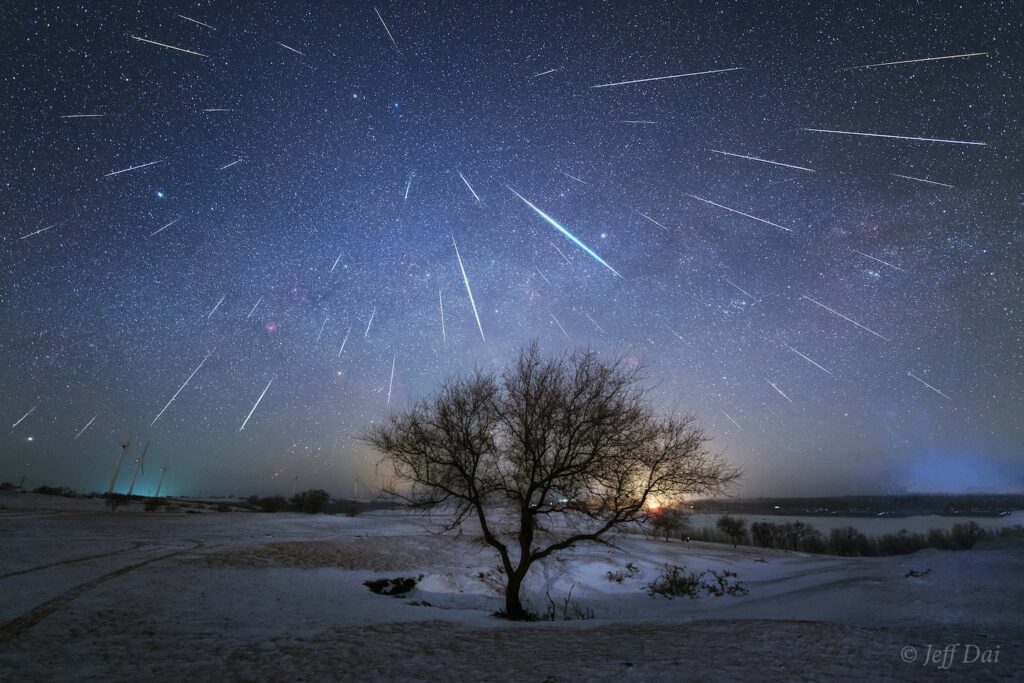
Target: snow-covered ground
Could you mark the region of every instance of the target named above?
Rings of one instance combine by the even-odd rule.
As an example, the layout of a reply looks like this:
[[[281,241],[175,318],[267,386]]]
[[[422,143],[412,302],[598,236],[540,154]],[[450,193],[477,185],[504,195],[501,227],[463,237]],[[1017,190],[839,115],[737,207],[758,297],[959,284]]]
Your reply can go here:
[[[0,494],[0,601],[0,680],[525,680],[927,680],[1020,680],[1024,673],[1024,547],[1012,544],[966,552],[925,551],[911,556],[850,559],[710,544],[655,541],[631,533],[612,537],[612,546],[582,546],[534,568],[526,590],[531,607],[543,612],[550,596],[560,607],[571,589],[573,602],[595,618],[581,621],[510,623],[490,615],[502,605],[496,555],[466,535],[433,535],[423,518],[383,510],[354,517],[208,512],[197,514],[103,510],[100,501],[69,500],[25,494]],[[652,598],[643,590],[668,563],[694,570],[733,569],[750,590],[744,597]],[[373,595],[362,583],[371,578],[423,575],[418,587],[403,597]],[[997,662],[963,662],[967,644],[999,654]],[[934,650],[958,643],[947,672]],[[619,583],[607,577],[629,563],[640,570]],[[921,578],[906,577],[910,570],[932,570]],[[939,660],[926,663],[929,645]]]

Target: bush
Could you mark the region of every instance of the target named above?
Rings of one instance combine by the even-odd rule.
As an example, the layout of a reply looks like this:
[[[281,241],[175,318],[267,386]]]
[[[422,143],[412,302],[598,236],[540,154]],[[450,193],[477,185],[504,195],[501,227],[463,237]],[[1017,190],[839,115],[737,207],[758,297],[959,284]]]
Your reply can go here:
[[[746,527],[746,521],[742,518],[738,518],[727,515],[724,515],[717,520],[717,528],[729,538],[735,548],[740,541],[745,543],[747,534]]]
[[[311,489],[294,495],[291,501],[292,505],[297,511],[309,514],[317,514],[323,511],[330,498],[329,494],[325,490],[319,489]]]
[[[608,571],[606,575],[609,581],[621,584],[623,583],[625,579],[634,577],[640,573],[640,569],[635,565],[630,562],[626,564],[624,569],[614,571]]]
[[[711,570],[698,574],[688,571],[683,566],[667,566],[662,574],[648,585],[646,590],[651,597],[662,596],[671,599],[684,596],[695,600],[702,592],[716,597],[745,595],[749,592],[744,583],[738,581],[736,573],[728,570],[720,572]]]
[[[167,504],[166,499],[160,498],[149,498],[144,505],[144,510],[147,512],[152,512],[156,511],[159,507]]]
[[[371,592],[382,595],[396,596],[405,594],[411,591],[422,577],[422,575],[415,578],[411,577],[399,577],[364,581],[364,585],[368,587]]]
[[[252,496],[247,499],[247,503],[264,512],[273,513],[284,511],[288,508],[288,502],[283,496],[276,496],[264,497]]]
[[[77,495],[73,490],[67,487],[52,487],[44,485],[35,489],[34,493],[46,495],[69,497],[76,497]]]
[[[974,521],[963,523],[958,523],[954,524],[950,533],[951,542],[954,549],[971,549],[981,539],[985,537],[985,531]]]

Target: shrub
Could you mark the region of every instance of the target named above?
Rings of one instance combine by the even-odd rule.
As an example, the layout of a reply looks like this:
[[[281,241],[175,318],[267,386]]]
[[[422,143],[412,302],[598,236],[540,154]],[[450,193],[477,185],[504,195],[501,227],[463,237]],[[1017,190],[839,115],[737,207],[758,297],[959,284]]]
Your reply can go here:
[[[273,513],[284,511],[288,508],[288,502],[284,497],[280,496],[261,497],[253,496],[246,500],[250,504],[264,512]]]
[[[614,571],[608,571],[606,574],[609,581],[621,584],[625,579],[634,577],[640,573],[640,569],[635,565],[630,562],[626,564],[624,569]]]
[[[985,537],[985,531],[974,521],[954,524],[950,533],[951,542],[954,549],[970,549],[981,539]]]
[[[319,489],[311,489],[294,495],[291,502],[294,508],[301,512],[309,514],[317,514],[323,511],[330,498],[329,494],[325,490]]]
[[[365,581],[364,585],[368,587],[371,592],[382,595],[396,596],[405,594],[411,591],[422,577],[422,575],[415,578],[411,577],[400,577],[370,580]]]
[[[147,512],[153,512],[157,510],[160,506],[168,504],[166,500],[162,498],[149,498],[144,505],[144,510]]]
[[[671,599],[684,596],[693,599],[698,598],[702,592],[716,597],[745,595],[749,592],[745,584],[737,579],[737,574],[729,570],[722,571],[710,570],[697,574],[683,567],[673,565],[665,568],[661,575],[647,586],[648,595],[654,597],[659,595]]]

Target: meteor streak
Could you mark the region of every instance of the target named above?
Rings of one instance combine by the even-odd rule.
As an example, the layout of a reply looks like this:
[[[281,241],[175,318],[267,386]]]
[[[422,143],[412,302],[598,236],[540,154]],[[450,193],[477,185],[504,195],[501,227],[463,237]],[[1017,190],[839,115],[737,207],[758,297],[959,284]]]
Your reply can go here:
[[[94,416],[75,436],[72,440],[77,440],[78,437],[87,430],[90,425],[94,422],[97,416]]]
[[[915,181],[928,184],[936,185],[952,189],[955,189],[953,185],[910,176],[898,174],[889,174],[895,177],[902,178],[908,180]]]
[[[475,192],[473,188],[465,177],[460,171],[456,171],[469,190],[473,195],[477,202],[481,201],[479,196]]]
[[[764,380],[777,392],[784,398],[792,404],[792,401],[776,384],[766,379]]]
[[[750,160],[763,163],[785,167],[808,172],[817,172],[813,169],[769,160],[756,157],[732,153],[713,149],[708,150],[712,152],[728,156]]]
[[[792,229],[782,226],[772,222],[714,202],[688,193],[684,193],[685,195],[697,200],[723,209],[769,225],[783,230],[788,232],[792,232]]]
[[[869,328],[827,306],[803,294],[801,298],[805,299],[824,309],[864,330],[885,341],[889,341],[889,339]]]
[[[269,381],[252,408],[240,427],[239,431],[243,430],[257,408],[270,386],[273,380],[272,377],[270,381]]]
[[[901,272],[906,272],[905,270],[895,265],[855,249],[852,249],[852,251],[860,255],[880,263]]]
[[[225,296],[222,296],[215,306],[213,308],[208,314],[207,318],[209,319],[213,314],[219,307],[225,298]]]
[[[191,18],[184,15],[178,14],[179,17],[187,21],[203,26],[212,30],[217,30],[210,25],[200,21]]]
[[[234,111],[233,109],[225,108],[206,108],[208,109],[203,109],[203,112],[229,112]]]
[[[551,245],[559,254],[565,260],[567,264],[572,265],[572,263],[563,251],[553,243],[549,242]]]
[[[822,366],[804,354],[792,347],[787,344],[783,344],[787,349],[795,353],[808,362],[814,366],[825,372],[830,375],[834,376],[832,372]]]
[[[329,272],[333,273],[335,270],[342,256],[341,252],[339,254],[332,266],[332,267]]]
[[[442,295],[441,290],[438,291],[440,314],[441,327],[442,331],[443,342],[446,343],[446,333],[444,311]]]
[[[540,268],[535,268],[535,270],[545,282],[549,285],[551,285],[550,281],[543,272],[538,269]]]
[[[105,114],[73,114],[71,115],[65,115],[59,116],[59,118],[66,119],[91,118],[98,118],[108,116]]]
[[[278,43],[279,45],[284,48],[294,53],[298,54],[302,56],[306,55],[302,52],[283,43],[279,42]]]
[[[136,40],[185,53],[205,58],[209,56],[207,55],[186,49],[135,36],[130,34],[130,37]]]
[[[588,184],[587,182],[582,180],[579,178],[569,174],[562,171],[558,172],[575,181],[585,185]]]
[[[162,159],[156,161],[150,162],[143,164],[130,167],[105,174],[103,177],[109,177],[136,170],[150,166],[156,164],[161,163]]]
[[[926,387],[930,389],[948,400],[953,400],[949,396],[945,394],[941,391],[923,380],[912,373],[908,371],[908,375],[922,384]]]
[[[229,163],[217,169],[221,171],[231,167],[239,163],[244,159],[240,158],[235,161]]]
[[[411,186],[412,181],[412,177],[410,177],[407,182],[407,185],[405,189],[404,196],[404,200],[408,200],[409,193]]]
[[[370,317],[364,334],[364,338],[367,338],[373,321],[375,316],[376,307],[374,306]]]
[[[181,386],[157,415],[149,426],[153,426],[157,421],[190,381],[212,354],[212,352],[210,352],[193,371]]]
[[[938,139],[932,138],[869,133],[837,130],[806,128],[800,130],[814,132],[849,135],[903,140],[954,144],[976,146],[988,146],[987,143],[980,142],[962,141],[947,139]]]
[[[508,185],[505,186],[543,219],[558,230],[572,242],[582,249],[598,262],[607,268],[618,277],[622,277],[619,273],[573,234],[561,225],[553,218],[540,209]]]
[[[55,223],[27,234],[20,237],[19,240],[23,240],[29,238],[47,231],[68,221],[67,220]]]
[[[567,340],[571,341],[571,339],[567,332],[558,319],[557,319],[552,312],[550,315],[551,317],[562,332],[564,336],[565,336]]]
[[[641,212],[637,211],[638,214],[650,222],[658,226],[667,231],[671,230],[666,226],[656,220],[645,214]]]
[[[723,278],[726,282],[746,296],[752,300],[757,302],[757,299],[748,292],[727,278]]]
[[[666,329],[677,338],[681,341],[685,342],[686,340],[678,333],[673,329],[667,325],[665,325]]]
[[[262,296],[260,296],[252,308],[247,316],[247,320],[251,317],[262,300]]]
[[[392,393],[393,382],[395,370],[395,366],[397,355],[398,354],[394,354],[391,368],[391,372],[389,382],[388,392],[387,399],[387,405],[390,406],[390,402]]]
[[[548,75],[556,72],[560,69],[556,68],[553,68],[533,75],[532,78],[536,78],[542,76]]]
[[[953,55],[923,58],[888,62],[863,65],[843,68],[837,71],[863,69],[882,66],[897,65],[935,61],[974,57],[979,56],[987,56],[988,52],[980,52],[978,53],[968,53]]]
[[[13,423],[11,428],[14,429],[31,414],[36,410],[38,406],[35,406],[26,413],[18,420],[14,423]]]
[[[340,348],[338,354],[339,359],[342,354],[347,343],[348,338],[351,331],[351,324],[347,329]]]
[[[325,317],[325,318],[318,333],[316,337],[315,342],[318,342],[322,335],[324,329],[329,318],[330,317]]]
[[[739,429],[743,429],[742,428],[736,420],[735,420],[727,413],[724,410],[720,409],[720,412],[731,422]]]
[[[452,240],[460,269],[478,327],[482,340],[486,343],[484,333],[470,285],[456,242],[452,235]]]
[[[149,236],[151,237],[156,235],[168,228],[179,222],[181,217],[180,216],[153,232]]]
[[[584,314],[600,332],[604,333],[605,332],[602,327],[598,324],[596,320],[589,315],[588,313],[584,312]]]
[[[395,49],[399,51],[399,47],[387,25],[380,13],[375,6],[374,10],[377,16],[384,28]]]
[[[680,78],[742,70],[741,66],[740,68],[732,68],[711,70],[656,77],[637,79],[589,86],[593,89],[611,87],[631,84]]]

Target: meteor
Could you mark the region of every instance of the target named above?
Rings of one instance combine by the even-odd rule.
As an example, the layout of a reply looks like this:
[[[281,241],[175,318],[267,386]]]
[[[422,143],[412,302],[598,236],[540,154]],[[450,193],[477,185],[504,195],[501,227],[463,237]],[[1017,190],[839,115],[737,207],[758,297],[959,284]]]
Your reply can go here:
[[[567,264],[572,265],[571,261],[562,250],[553,243],[549,241],[549,243],[559,254],[565,260]]]
[[[203,26],[212,30],[217,30],[208,24],[186,16],[184,15],[178,14],[179,17],[187,21]]]
[[[240,158],[235,161],[229,163],[217,169],[221,171],[231,167],[239,163],[244,159]]]
[[[481,201],[480,197],[475,192],[473,188],[465,177],[461,172],[462,171],[457,171],[458,174],[478,203]]]
[[[824,309],[864,330],[885,341],[890,341],[889,339],[869,328],[844,315],[833,309],[803,294],[801,298],[805,299]]]
[[[540,209],[508,185],[505,186],[543,219],[558,230],[572,242],[582,249],[598,262],[607,268],[618,277],[623,277],[619,273],[574,235],[560,224],[553,218]]]
[[[31,414],[36,410],[38,406],[35,406],[26,413],[18,420],[14,423],[13,423],[11,428],[14,429]]]
[[[333,273],[335,270],[342,256],[341,252],[339,254],[332,266],[332,267],[329,272]]]
[[[667,231],[671,230],[670,229],[651,217],[641,212],[637,211],[638,214],[650,222]]]
[[[880,263],[901,272],[906,272],[905,270],[895,265],[855,249],[852,249],[852,251],[860,255]]]
[[[605,332],[602,327],[598,324],[596,320],[589,315],[588,313],[584,312],[584,314],[600,332],[604,333]]]
[[[825,372],[830,375],[834,376],[832,372],[822,366],[804,354],[792,347],[787,344],[783,344],[787,349],[795,353],[808,362],[814,366]]]
[[[225,296],[222,296],[215,306],[213,308],[208,314],[207,318],[209,319],[213,314],[219,307],[225,298]]]
[[[617,122],[627,124],[654,125],[658,124],[660,122],[649,120],[618,120]]]
[[[728,156],[750,160],[763,163],[780,166],[793,169],[809,172],[816,172],[814,169],[768,160],[756,157],[732,153],[713,149],[708,150],[712,152]]]
[[[315,342],[318,342],[322,335],[324,329],[329,318],[330,317],[325,317],[325,318],[318,333],[316,337]]]
[[[892,176],[908,180],[915,181],[928,184],[936,185],[952,189],[955,189],[955,186],[948,184],[910,176],[898,174],[890,174]]]
[[[409,179],[408,179],[404,194],[404,200],[408,200],[409,192],[411,187],[412,179],[411,175]]]
[[[532,78],[536,78],[542,76],[548,75],[556,72],[560,69],[556,68],[552,68],[552,69],[547,70],[533,75]]]
[[[460,269],[478,327],[482,340],[486,343],[484,333],[470,285],[456,242],[453,236],[451,236]]]
[[[723,278],[726,282],[746,296],[752,300],[756,302],[758,300],[748,292],[742,288],[737,285],[727,278]]]
[[[268,382],[266,386],[240,427],[239,431],[243,430],[257,408],[270,386],[273,380],[273,378]]]
[[[440,314],[441,327],[442,331],[443,343],[446,343],[446,334],[444,312],[443,302],[441,290],[438,291]]]
[[[551,317],[562,332],[566,339],[572,342],[570,337],[565,329],[552,312],[550,315]]]
[[[926,387],[930,389],[948,400],[953,400],[949,396],[945,394],[941,391],[923,380],[912,373],[908,371],[908,375],[922,384]]]
[[[20,237],[19,240],[23,240],[45,232],[68,221],[66,220],[56,223],[55,223]]]
[[[370,317],[364,334],[364,338],[367,338],[373,321],[375,316],[376,307],[374,306]]]
[[[977,146],[988,146],[987,143],[955,140],[947,139],[939,139],[923,137],[903,136],[897,135],[835,130],[807,128],[802,128],[801,130],[813,132],[869,137],[916,141],[964,145]]]
[[[736,420],[735,420],[727,413],[724,410],[720,409],[720,412],[731,422],[739,429],[743,429],[742,428]]]
[[[149,236],[152,237],[158,234],[164,230],[170,227],[179,222],[181,217],[180,216],[150,234]]]
[[[792,404],[792,401],[776,384],[766,379],[764,380],[777,392],[784,398]]]
[[[207,55],[186,49],[162,43],[132,35],[130,37],[138,41],[144,42],[162,47],[197,56],[204,58],[209,57]]]
[[[342,354],[347,343],[348,338],[351,331],[351,324],[347,329],[340,348],[338,354],[339,359]]]
[[[390,402],[392,393],[393,382],[395,370],[395,366],[397,354],[393,355],[393,360],[391,368],[391,373],[389,383],[387,399],[387,405],[390,406]]]
[[[740,68],[729,68],[703,71],[656,77],[645,78],[609,83],[590,86],[591,89],[605,88],[638,83],[657,81],[711,74],[742,70],[741,66]]]
[[[230,112],[234,111],[233,109],[225,108],[209,108],[201,110],[204,112]]]
[[[665,328],[672,334],[681,341],[685,342],[686,340],[678,333],[673,329],[667,325],[665,325]]]
[[[70,115],[65,115],[59,116],[59,118],[66,119],[91,118],[98,118],[108,116],[105,114],[72,114]]]
[[[205,363],[212,354],[212,352],[210,352],[193,371],[181,386],[157,415],[149,426],[153,426],[171,404]]]
[[[375,6],[374,10],[378,18],[383,26],[396,51],[400,49],[387,25],[380,13]]]
[[[540,268],[535,268],[535,270],[540,276],[548,285],[552,284],[549,279],[545,276],[543,272],[538,269]]]
[[[979,56],[986,56],[990,53],[984,52],[977,53],[968,53],[944,56],[933,57],[896,61],[863,65],[843,68],[837,71],[863,69],[884,66],[908,64],[944,60],[967,58]]]
[[[105,174],[103,177],[109,177],[136,170],[157,164],[163,161],[162,159],[156,161],[150,162],[143,164],[130,167]]]
[[[90,425],[94,422],[97,416],[94,416],[75,436],[72,440],[77,440],[78,437],[88,429]]]
[[[302,52],[283,43],[279,42],[278,43],[279,45],[284,48],[294,53],[298,54],[302,56],[306,55]]]
[[[788,232],[792,232],[792,229],[782,226],[772,222],[714,202],[688,193],[682,193],[685,195],[697,200],[723,209],[769,225],[783,230]]]
[[[588,183],[584,181],[579,178],[569,174],[562,171],[558,172],[573,180],[582,184],[587,185]]]
[[[260,296],[252,308],[247,316],[247,319],[251,318],[251,317],[262,300],[263,296]]]

